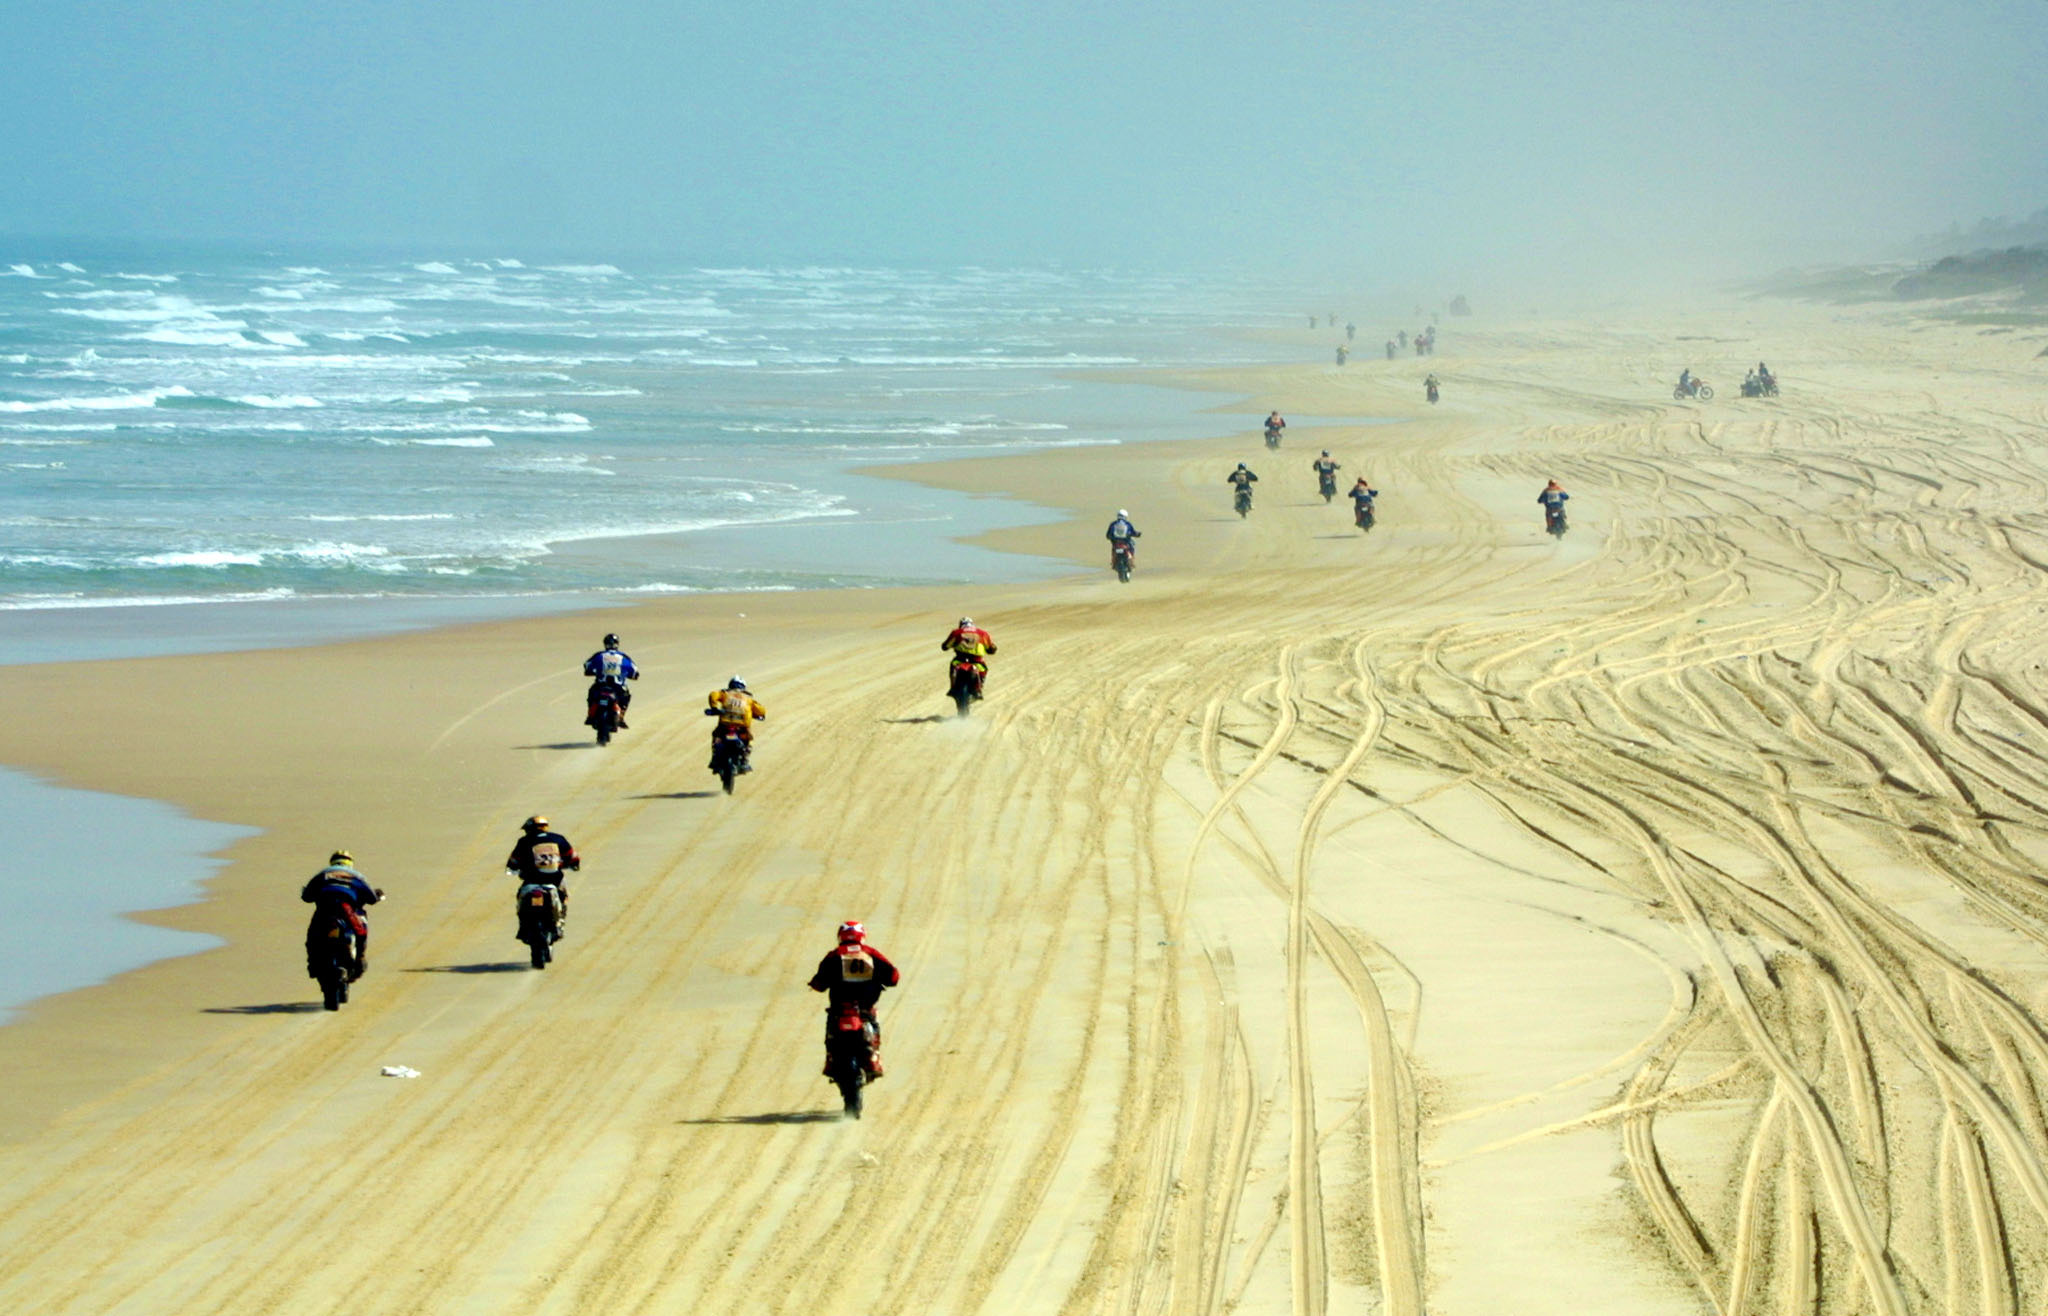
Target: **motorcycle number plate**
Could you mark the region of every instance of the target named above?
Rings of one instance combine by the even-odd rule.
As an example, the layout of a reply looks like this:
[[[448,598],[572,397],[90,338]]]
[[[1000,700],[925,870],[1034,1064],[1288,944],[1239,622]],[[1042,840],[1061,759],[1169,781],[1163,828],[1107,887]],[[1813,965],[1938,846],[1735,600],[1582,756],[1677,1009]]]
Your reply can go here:
[[[545,895],[540,893],[536,893],[529,898],[529,903],[536,907],[545,907],[548,903]]]
[[[341,932],[338,927],[330,927],[326,934],[329,938],[336,939],[340,938]]]

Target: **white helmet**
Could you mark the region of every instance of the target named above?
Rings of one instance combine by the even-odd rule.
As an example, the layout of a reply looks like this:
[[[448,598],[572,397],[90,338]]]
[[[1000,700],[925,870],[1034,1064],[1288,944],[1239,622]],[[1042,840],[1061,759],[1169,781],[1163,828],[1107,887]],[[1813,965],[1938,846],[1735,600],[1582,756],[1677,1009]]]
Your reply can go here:
[[[744,691],[747,687],[745,682],[739,675],[735,674],[729,680],[727,689]]]
[[[1118,517],[1127,519],[1129,514],[1127,510],[1119,508],[1117,514]]]

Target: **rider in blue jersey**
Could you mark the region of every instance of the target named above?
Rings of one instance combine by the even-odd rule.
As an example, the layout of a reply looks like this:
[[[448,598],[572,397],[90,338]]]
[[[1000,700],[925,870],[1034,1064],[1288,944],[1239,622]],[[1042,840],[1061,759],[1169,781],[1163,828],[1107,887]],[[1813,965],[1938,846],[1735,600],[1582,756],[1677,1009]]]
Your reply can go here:
[[[619,727],[626,728],[625,714],[632,698],[625,686],[625,682],[638,679],[641,673],[629,656],[621,651],[619,638],[615,633],[603,636],[603,648],[587,659],[583,666],[583,674],[594,679],[586,700],[594,707],[598,694],[609,689],[614,698],[619,712]]]

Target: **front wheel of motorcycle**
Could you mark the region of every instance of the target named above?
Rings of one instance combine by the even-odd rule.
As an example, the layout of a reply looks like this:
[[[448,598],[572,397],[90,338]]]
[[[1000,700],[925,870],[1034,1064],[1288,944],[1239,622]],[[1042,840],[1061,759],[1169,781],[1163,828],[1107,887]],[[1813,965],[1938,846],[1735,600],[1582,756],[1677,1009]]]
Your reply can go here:
[[[1699,399],[1703,401],[1712,399],[1714,395],[1714,390],[1709,386],[1704,384],[1699,386],[1697,395]]]

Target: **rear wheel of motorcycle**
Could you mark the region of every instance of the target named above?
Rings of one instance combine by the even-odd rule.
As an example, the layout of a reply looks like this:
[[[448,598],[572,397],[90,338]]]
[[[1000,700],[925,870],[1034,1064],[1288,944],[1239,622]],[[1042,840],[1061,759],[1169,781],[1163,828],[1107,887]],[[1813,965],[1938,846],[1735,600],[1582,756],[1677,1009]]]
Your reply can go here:
[[[336,971],[331,969],[321,980],[323,995],[323,1008],[328,1011],[337,1011],[346,998],[344,978]]]
[[[960,718],[966,718],[969,714],[972,698],[972,692],[963,686],[956,689],[953,696],[956,707],[956,716]]]
[[[733,793],[736,774],[736,769],[729,759],[719,768],[719,775],[722,787],[725,793],[729,794]]]
[[[532,968],[543,971],[552,958],[551,948],[544,934],[537,931],[529,942]]]
[[[848,1072],[842,1072],[835,1080],[841,1092],[845,1115],[854,1119],[860,1119],[863,1113],[865,1076],[857,1066],[848,1065]]]
[[[596,732],[596,742],[599,747],[603,747],[608,745],[612,737],[612,733],[610,729],[603,727],[599,727]]]
[[[1130,569],[1128,564],[1120,561],[1116,567],[1116,574],[1120,582],[1127,583],[1130,579]]]

